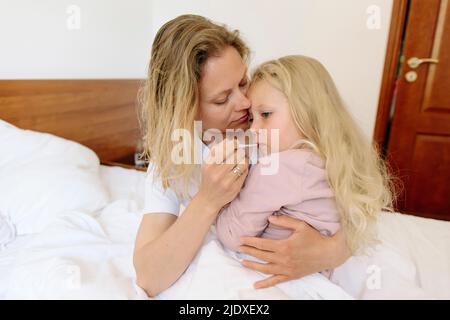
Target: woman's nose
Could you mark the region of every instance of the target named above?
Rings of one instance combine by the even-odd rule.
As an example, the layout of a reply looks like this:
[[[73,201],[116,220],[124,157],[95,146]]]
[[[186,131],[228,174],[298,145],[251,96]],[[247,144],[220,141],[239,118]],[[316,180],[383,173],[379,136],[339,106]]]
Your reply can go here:
[[[240,98],[237,104],[237,111],[245,110],[250,108],[251,104],[250,100],[248,99],[244,93],[240,92]]]

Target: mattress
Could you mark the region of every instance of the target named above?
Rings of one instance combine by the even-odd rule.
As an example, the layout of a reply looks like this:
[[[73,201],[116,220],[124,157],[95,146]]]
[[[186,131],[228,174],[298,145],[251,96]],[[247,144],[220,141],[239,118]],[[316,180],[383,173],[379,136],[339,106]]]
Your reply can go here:
[[[69,212],[40,234],[18,237],[0,251],[0,299],[147,299],[145,293],[135,285],[135,277],[132,261],[134,239],[142,214],[145,172],[123,168],[101,166],[101,177],[110,194],[111,201],[107,206],[94,215],[89,215],[82,212]],[[450,299],[450,222],[439,221],[398,214],[383,213],[380,219],[379,230],[380,245],[368,256],[352,257],[342,266],[335,270],[334,281],[352,297],[359,299],[396,299],[400,298],[427,299]],[[207,289],[196,273],[188,270],[179,285],[173,285],[171,298],[266,298],[275,299],[290,298],[276,288],[256,290],[241,288],[240,295],[231,295],[229,290],[217,288],[215,296],[203,291]],[[206,254],[206,248],[198,255],[205,257],[210,264],[219,262]],[[237,277],[252,279],[248,270],[243,270]],[[206,239],[205,246],[211,248],[216,245]],[[236,266],[230,266],[230,270],[235,270]]]

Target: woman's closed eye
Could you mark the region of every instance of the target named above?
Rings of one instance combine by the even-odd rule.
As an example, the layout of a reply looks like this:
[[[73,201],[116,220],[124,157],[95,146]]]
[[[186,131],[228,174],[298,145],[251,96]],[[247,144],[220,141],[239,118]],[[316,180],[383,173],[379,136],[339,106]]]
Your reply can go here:
[[[229,99],[229,96],[226,97],[226,98],[220,101],[216,101],[215,104],[218,105],[223,105],[227,103]]]
[[[244,78],[244,80],[243,78],[239,84],[239,88],[244,90],[245,93],[247,89],[249,83],[248,78]],[[222,105],[226,104],[229,100],[231,93],[227,95],[225,99],[219,100],[215,102],[213,102],[217,105]],[[230,91],[232,90],[227,90]]]

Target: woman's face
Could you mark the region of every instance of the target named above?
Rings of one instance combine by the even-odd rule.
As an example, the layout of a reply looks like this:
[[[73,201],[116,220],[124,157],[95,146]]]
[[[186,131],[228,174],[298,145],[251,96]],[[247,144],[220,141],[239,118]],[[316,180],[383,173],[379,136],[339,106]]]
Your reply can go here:
[[[259,147],[262,154],[266,153],[279,152],[293,148],[302,137],[292,118],[289,106],[287,99],[283,93],[275,88],[263,79],[255,83],[249,88],[248,95],[251,101],[251,109],[250,109],[252,121],[251,128],[256,134]],[[279,142],[278,150],[271,139],[273,130],[278,130],[279,134]],[[265,138],[260,133],[260,129],[265,129]]]
[[[222,133],[229,129],[248,129],[248,121],[249,117],[248,112],[250,106],[250,102],[246,95],[248,87],[247,68],[237,50],[233,47],[229,46],[224,49],[219,56],[209,57],[204,66],[202,77],[199,84],[200,98],[199,111],[196,120],[202,120],[203,130],[214,129],[219,129]]]

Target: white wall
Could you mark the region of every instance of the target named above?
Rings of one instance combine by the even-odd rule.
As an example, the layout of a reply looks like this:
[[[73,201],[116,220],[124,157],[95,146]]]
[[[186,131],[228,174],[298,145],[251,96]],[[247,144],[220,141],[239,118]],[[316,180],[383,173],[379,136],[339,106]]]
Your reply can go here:
[[[78,78],[129,78],[144,77],[150,49],[152,28],[151,17],[151,2],[146,0],[0,0],[0,79],[32,79],[45,78],[49,79]],[[65,12],[70,5],[76,5],[80,10],[80,29],[71,29],[67,28],[67,20],[74,16],[72,12]]]
[[[168,20],[184,13],[200,14],[240,30],[253,52],[252,66],[265,60],[288,54],[302,54],[314,56],[323,62],[334,77],[345,101],[367,135],[371,136],[373,131],[385,53],[392,0],[222,0],[18,0],[0,0],[0,79],[37,78],[137,78],[145,76],[152,39],[159,27]],[[72,3],[81,9],[81,29],[69,30],[66,24],[70,15],[65,11]],[[380,29],[371,30],[366,25],[369,15],[365,12],[370,5],[377,5],[381,11]]]

